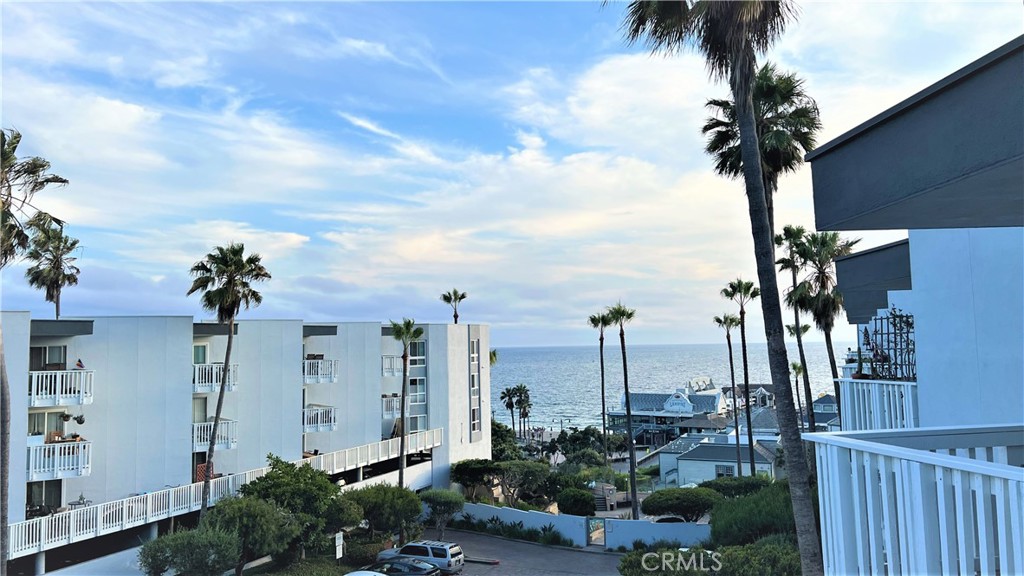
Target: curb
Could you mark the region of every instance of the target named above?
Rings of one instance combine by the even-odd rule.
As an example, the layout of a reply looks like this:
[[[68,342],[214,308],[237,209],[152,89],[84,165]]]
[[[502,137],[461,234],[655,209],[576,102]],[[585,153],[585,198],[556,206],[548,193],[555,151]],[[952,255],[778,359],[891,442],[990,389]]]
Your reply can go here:
[[[453,528],[448,527],[445,532],[455,532],[471,534],[525,544],[552,549],[562,550],[593,554],[601,554],[622,557],[625,553],[610,551],[604,549],[598,550],[581,547],[572,546],[572,547],[548,545],[534,542],[506,537],[483,532]]]

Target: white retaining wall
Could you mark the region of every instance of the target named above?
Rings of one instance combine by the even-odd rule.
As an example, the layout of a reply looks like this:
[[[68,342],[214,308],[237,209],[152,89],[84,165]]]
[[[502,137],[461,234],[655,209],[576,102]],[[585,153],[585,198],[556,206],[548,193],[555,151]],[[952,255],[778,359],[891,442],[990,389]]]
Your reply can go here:
[[[583,547],[587,542],[587,517],[568,515],[557,515],[548,513],[532,511],[528,512],[506,507],[497,507],[484,504],[466,503],[462,514],[469,514],[476,520],[487,520],[495,516],[507,523],[522,522],[525,528],[535,528],[539,529],[551,523],[565,537],[571,539],[574,546]]]
[[[634,540],[642,540],[649,545],[657,540],[675,540],[685,547],[693,546],[711,538],[711,528],[709,524],[686,523],[656,523],[644,520],[605,519],[605,547],[609,549],[615,549],[622,545],[631,550]]]

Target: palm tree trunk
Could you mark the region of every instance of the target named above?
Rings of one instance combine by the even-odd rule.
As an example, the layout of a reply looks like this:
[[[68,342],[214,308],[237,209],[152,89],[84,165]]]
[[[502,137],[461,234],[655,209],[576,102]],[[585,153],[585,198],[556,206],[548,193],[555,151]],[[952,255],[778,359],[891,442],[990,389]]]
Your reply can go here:
[[[804,395],[808,409],[808,416],[809,430],[812,432],[816,431],[816,424],[811,404],[811,390],[807,363],[804,348],[802,342],[802,331],[800,323],[800,318],[799,307],[794,304],[795,331],[800,361],[803,371]],[[798,284],[797,277],[797,272],[793,268],[792,273],[793,289],[796,290]]]
[[[406,465],[406,437],[408,433],[406,406],[406,402],[408,387],[409,356],[408,349],[408,345],[406,345],[402,356],[403,364],[403,372],[400,415],[401,413],[401,422],[399,454],[399,473],[398,484],[401,488],[405,486],[404,482]]]
[[[803,408],[801,403],[799,385],[799,376],[794,378],[795,397],[797,404],[798,414],[803,414]],[[801,432],[803,429],[803,419],[799,417],[799,425]],[[808,399],[808,406],[810,406],[810,402]]]
[[[628,381],[627,357],[624,332],[624,328],[620,324],[620,341],[623,364],[623,371],[625,402],[625,406],[627,425],[627,440],[629,456],[629,470],[630,490],[632,514],[633,519],[639,519],[639,505],[637,493],[636,476],[636,456],[632,422],[632,418],[630,397]]]
[[[772,381],[777,394],[778,418],[790,487],[790,492],[801,560],[802,574],[806,576],[822,575],[824,571],[820,545],[820,536],[815,517],[806,458],[792,456],[804,454],[803,443],[795,421],[795,410],[788,375],[789,368],[783,333],[784,328],[782,320],[773,250],[774,245],[767,214],[764,192],[758,188],[763,186],[753,106],[749,90],[742,91],[744,81],[749,88],[750,78],[734,78],[731,82],[737,107],[737,116],[740,132],[742,161],[761,297]],[[738,93],[743,93],[743,98],[738,98]]]
[[[603,349],[604,345],[603,327],[599,339],[599,348],[601,379],[601,395],[602,417],[602,434],[604,461],[604,466],[608,467],[608,447],[607,434],[606,411],[605,376],[605,369]]]
[[[840,409],[840,388],[837,380],[839,376],[838,375],[831,336],[831,328],[823,331],[828,355],[830,367],[833,379],[834,391],[836,402],[837,417],[841,426],[842,420],[842,415]]]
[[[742,468],[740,442],[740,432],[738,415],[737,394],[733,355],[730,332],[726,331],[727,341],[727,345],[729,353],[730,373],[732,385],[733,401],[734,401],[733,410],[734,423],[736,438],[736,451],[737,477],[743,477]]]
[[[6,365],[3,341],[2,323],[0,323],[0,487],[2,491],[0,498],[0,576],[5,576],[7,572],[7,563],[9,548],[9,491],[10,437],[11,416],[10,401],[10,390]]]
[[[59,320],[60,312],[60,292],[59,287],[55,293],[54,305],[55,303],[55,319]]]
[[[228,336],[223,370],[215,413],[206,460],[206,472],[204,476],[200,514],[199,518],[201,522],[207,511],[209,500],[212,475],[214,468],[214,458],[216,442],[230,370],[230,360],[233,343],[234,329],[234,316],[228,319]]]
[[[457,310],[454,310],[453,313],[454,324],[458,325],[458,318],[459,316]]]
[[[514,408],[510,410],[510,422],[511,424],[514,437],[516,436],[516,428],[515,419]]]
[[[756,474],[755,453],[752,426],[749,386],[749,374],[747,348],[745,332],[745,309],[741,306],[740,313],[741,349],[744,377],[744,392],[745,406],[744,408],[747,427],[748,450],[751,468],[750,476],[755,478]],[[788,375],[787,377],[787,386],[788,384]]]

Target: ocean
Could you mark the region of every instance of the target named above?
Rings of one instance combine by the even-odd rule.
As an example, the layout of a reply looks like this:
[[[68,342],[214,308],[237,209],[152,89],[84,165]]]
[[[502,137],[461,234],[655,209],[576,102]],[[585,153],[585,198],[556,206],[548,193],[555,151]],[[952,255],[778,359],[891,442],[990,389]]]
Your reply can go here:
[[[491,369],[491,405],[493,418],[507,425],[511,416],[500,399],[502,389],[522,383],[529,387],[532,402],[531,425],[547,427],[557,433],[561,426],[601,425],[601,414],[599,349],[596,341],[593,346],[559,347],[520,347],[498,348],[498,362]],[[629,345],[627,332],[627,356],[631,392],[670,393],[697,376],[710,376],[717,387],[731,386],[727,344],[671,345]],[[607,404],[609,409],[619,406],[623,390],[621,354],[617,332],[606,335],[605,356]],[[831,375],[824,342],[812,342],[805,345],[813,398],[832,389]],[[766,344],[748,344],[750,383],[771,383]],[[737,337],[733,343],[737,383],[742,385],[742,361]],[[843,363],[848,343],[835,343],[837,362]],[[788,348],[790,362],[799,361],[796,344],[792,343]]]

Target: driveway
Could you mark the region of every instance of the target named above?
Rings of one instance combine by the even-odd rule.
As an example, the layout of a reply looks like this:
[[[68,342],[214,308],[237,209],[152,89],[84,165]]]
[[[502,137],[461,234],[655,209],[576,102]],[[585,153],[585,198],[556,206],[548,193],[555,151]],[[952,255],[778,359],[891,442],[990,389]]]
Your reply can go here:
[[[467,562],[462,576],[566,576],[570,575],[593,576],[617,576],[620,555],[585,551],[507,540],[479,533],[447,530],[445,539],[459,543],[467,556],[475,558],[486,558],[500,560],[500,565],[490,565]],[[427,530],[423,538],[437,538],[433,530]]]

